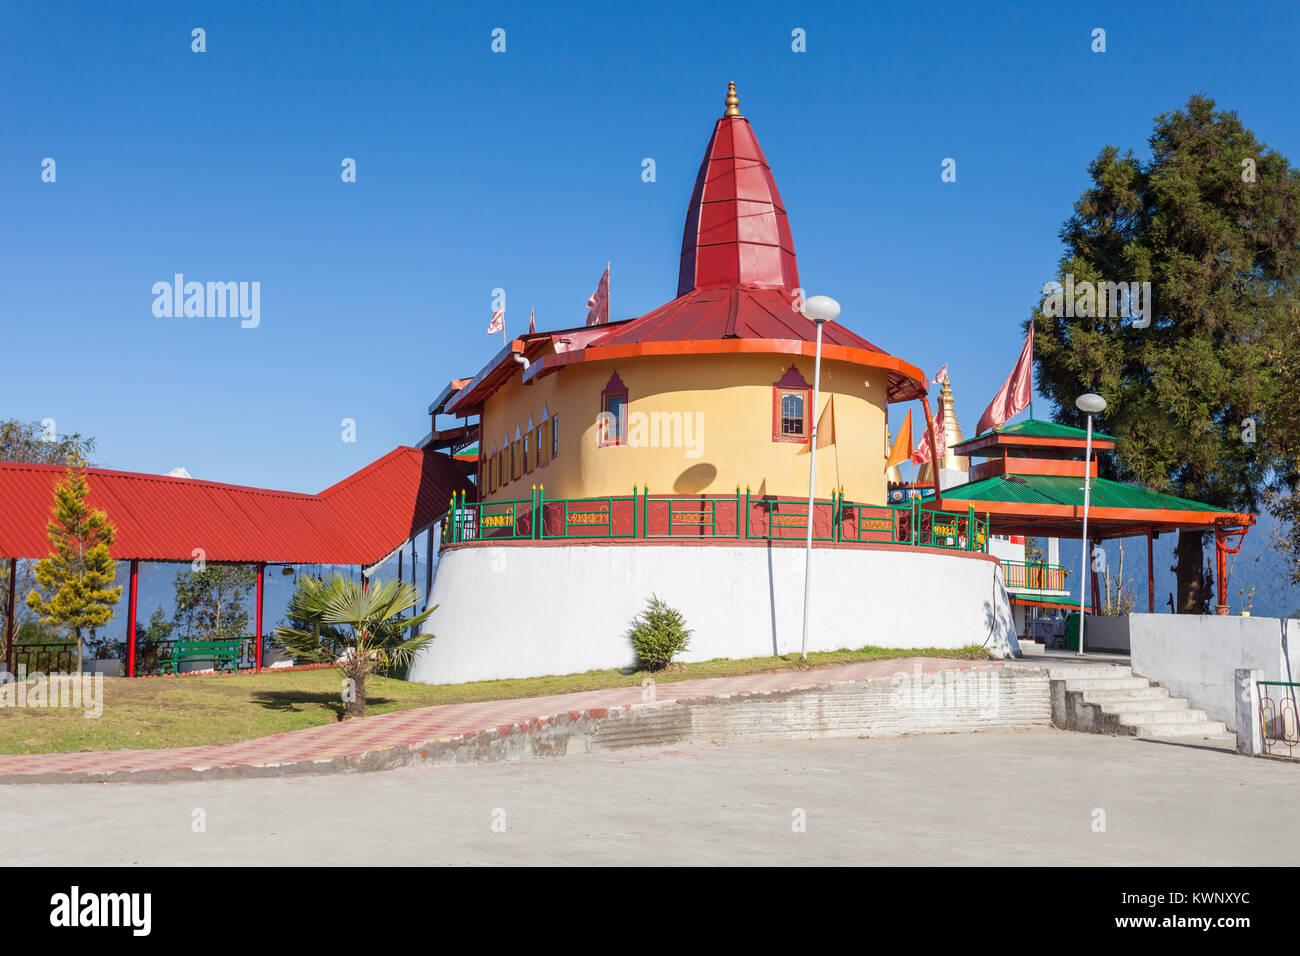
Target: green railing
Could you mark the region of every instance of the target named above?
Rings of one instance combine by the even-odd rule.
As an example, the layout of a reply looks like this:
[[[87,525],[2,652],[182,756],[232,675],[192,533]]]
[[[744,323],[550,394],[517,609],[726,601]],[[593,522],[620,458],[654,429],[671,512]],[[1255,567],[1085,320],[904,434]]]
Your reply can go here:
[[[463,493],[452,497],[442,528],[442,545],[481,540],[534,540],[596,538],[726,538],[744,540],[805,540],[808,531],[809,507],[807,500],[754,495],[751,489],[737,487],[734,495],[651,495],[647,486],[634,486],[631,495],[547,500],[543,486],[534,486],[529,500],[469,502]],[[867,505],[847,501],[840,493],[833,493],[831,498],[812,502],[813,540],[820,542],[843,542],[903,544],[948,550],[987,553],[989,534],[989,516],[978,517],[972,508],[960,513],[923,508],[918,498],[904,505]]]
[[[1063,565],[1007,560],[1000,560],[1003,569],[1005,586],[1010,590],[1040,592],[1048,592],[1065,591],[1067,570]]]

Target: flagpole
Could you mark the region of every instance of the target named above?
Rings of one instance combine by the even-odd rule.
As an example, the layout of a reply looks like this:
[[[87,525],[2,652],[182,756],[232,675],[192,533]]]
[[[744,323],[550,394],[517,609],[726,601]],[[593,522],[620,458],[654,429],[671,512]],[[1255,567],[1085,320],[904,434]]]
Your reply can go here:
[[[822,322],[818,321],[816,325],[816,352],[813,396],[811,414],[812,423],[810,441],[811,452],[806,541],[803,621],[801,647],[801,657],[806,659],[808,629],[811,603],[812,547],[815,501],[816,450],[818,429],[817,425],[822,337]]]
[[[803,620],[801,647],[801,657],[806,660],[811,603],[812,559],[812,546],[815,504],[815,487],[818,407],[820,387],[820,367],[822,347],[822,325],[838,316],[841,308],[836,301],[824,296],[815,296],[804,303],[804,316],[813,320],[816,327],[816,342],[813,392],[811,414],[809,495],[807,518]]]

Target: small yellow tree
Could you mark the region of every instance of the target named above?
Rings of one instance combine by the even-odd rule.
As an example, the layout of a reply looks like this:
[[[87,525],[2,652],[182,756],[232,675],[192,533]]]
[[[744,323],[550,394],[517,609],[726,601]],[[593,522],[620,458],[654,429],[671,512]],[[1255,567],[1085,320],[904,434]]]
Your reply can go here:
[[[123,587],[113,587],[117,564],[109,554],[116,532],[105,512],[90,509],[86,502],[88,487],[83,469],[69,466],[66,478],[56,486],[52,519],[46,524],[52,554],[36,563],[35,570],[37,587],[27,595],[27,604],[45,623],[66,628],[75,636],[77,647],[77,673],[82,673],[82,631],[105,625],[112,617],[114,607],[120,600]]]

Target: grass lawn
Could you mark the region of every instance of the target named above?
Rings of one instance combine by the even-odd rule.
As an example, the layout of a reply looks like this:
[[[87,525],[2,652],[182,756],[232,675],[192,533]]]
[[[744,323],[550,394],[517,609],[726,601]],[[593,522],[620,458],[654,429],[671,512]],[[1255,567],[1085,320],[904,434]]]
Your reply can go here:
[[[160,748],[236,742],[337,721],[341,718],[340,677],[335,669],[275,673],[138,679],[104,678],[103,715],[88,720],[80,709],[0,707],[0,754]],[[602,670],[576,674],[446,685],[427,685],[375,676],[367,680],[368,715],[434,705],[543,696],[639,684],[648,675],[659,683],[910,656],[987,659],[984,649],[974,646],[955,650],[866,648],[809,654],[807,662],[793,655],[682,664],[660,673]]]

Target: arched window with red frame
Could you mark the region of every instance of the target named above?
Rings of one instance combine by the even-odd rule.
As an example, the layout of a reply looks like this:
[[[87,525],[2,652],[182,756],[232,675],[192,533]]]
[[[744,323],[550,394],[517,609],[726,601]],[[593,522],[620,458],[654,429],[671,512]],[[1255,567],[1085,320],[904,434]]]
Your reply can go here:
[[[773,412],[772,441],[803,443],[809,441],[810,425],[811,387],[795,366],[791,365],[781,378],[773,384]]]
[[[601,412],[598,424],[599,428],[598,442],[601,447],[627,444],[628,408],[628,389],[616,372],[611,377],[601,394]]]

